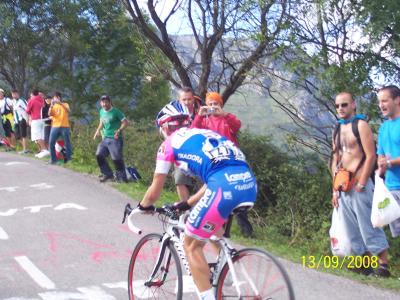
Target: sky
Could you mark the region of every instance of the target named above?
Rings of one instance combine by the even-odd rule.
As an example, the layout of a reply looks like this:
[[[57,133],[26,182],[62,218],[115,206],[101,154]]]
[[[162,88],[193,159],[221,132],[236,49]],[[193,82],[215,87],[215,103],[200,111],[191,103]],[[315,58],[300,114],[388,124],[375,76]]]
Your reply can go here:
[[[167,31],[175,35],[176,34],[192,34],[192,32],[188,25],[187,18],[184,12],[179,10],[167,21]],[[176,2],[176,0],[154,0],[156,11],[162,20],[166,20],[165,19],[173,8],[173,7]],[[137,0],[140,7],[147,11],[147,0]],[[185,4],[186,0],[177,0],[180,4],[181,3]]]

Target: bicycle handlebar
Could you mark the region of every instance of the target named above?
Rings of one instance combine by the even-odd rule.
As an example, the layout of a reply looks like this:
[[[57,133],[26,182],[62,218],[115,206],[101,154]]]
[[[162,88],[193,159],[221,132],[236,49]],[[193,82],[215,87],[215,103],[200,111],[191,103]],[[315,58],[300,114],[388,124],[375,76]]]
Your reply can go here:
[[[156,213],[161,214],[166,216],[172,220],[178,220],[179,216],[177,212],[170,206],[159,207],[155,207],[154,211],[144,211],[139,208],[140,207],[132,208],[130,204],[128,203],[125,207],[122,223],[125,223],[126,218],[128,218],[128,226],[131,231],[139,235],[142,234],[142,230],[133,224],[133,223],[132,219],[135,214],[140,214],[148,212],[149,213]]]

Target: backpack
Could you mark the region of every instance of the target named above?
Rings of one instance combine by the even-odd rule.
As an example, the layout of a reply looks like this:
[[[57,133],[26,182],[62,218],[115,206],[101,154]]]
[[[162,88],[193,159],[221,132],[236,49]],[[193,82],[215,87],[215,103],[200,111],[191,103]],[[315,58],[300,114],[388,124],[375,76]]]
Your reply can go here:
[[[141,179],[141,177],[139,173],[136,168],[128,166],[126,169],[127,177],[129,181],[133,181],[135,182]]]
[[[356,137],[358,145],[359,145],[364,155],[362,161],[361,159],[360,165],[362,165],[366,158],[365,153],[363,148],[359,131],[358,127],[358,123],[360,119],[356,119],[352,121],[352,132],[355,137]],[[333,140],[335,140],[337,148],[339,146],[340,148],[340,128],[341,124],[339,123],[338,123],[335,128],[333,132]],[[377,159],[376,159],[374,168],[370,176],[373,182],[375,182],[374,172],[378,167],[377,163]],[[375,142],[375,151],[376,149],[376,140]]]

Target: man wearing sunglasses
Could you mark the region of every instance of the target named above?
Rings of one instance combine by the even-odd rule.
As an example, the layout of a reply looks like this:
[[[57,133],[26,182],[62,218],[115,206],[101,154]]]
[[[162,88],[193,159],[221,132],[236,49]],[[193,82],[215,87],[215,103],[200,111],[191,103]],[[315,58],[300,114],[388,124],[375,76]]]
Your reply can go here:
[[[374,169],[376,159],[375,150],[375,145],[372,131],[365,119],[364,115],[355,115],[356,103],[353,98],[351,93],[343,92],[336,95],[335,104],[339,124],[337,132],[334,134],[332,143],[333,149],[332,174],[336,174],[340,169],[351,173],[348,189],[333,190],[332,205],[336,208],[341,209],[343,213],[343,219],[351,245],[353,255],[361,256],[368,255],[377,255],[379,259],[379,267],[373,270],[364,268],[356,268],[351,270],[366,275],[370,275],[373,271],[377,276],[384,277],[389,277],[387,253],[389,246],[385,235],[382,229],[373,227],[370,219],[373,194],[373,183],[370,176]],[[356,137],[354,127],[356,124],[359,137]]]

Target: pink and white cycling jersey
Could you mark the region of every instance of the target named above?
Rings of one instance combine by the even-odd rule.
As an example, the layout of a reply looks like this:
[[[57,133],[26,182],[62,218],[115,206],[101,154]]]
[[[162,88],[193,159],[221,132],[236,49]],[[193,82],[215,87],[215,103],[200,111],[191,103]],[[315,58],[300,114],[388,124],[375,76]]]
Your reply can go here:
[[[209,177],[220,169],[229,166],[247,166],[244,155],[239,148],[235,146],[233,142],[210,130],[192,128],[194,129],[181,128],[168,137],[159,148],[157,156],[157,161],[155,173],[167,174],[174,162],[185,174],[199,176],[203,182],[207,183]]]

